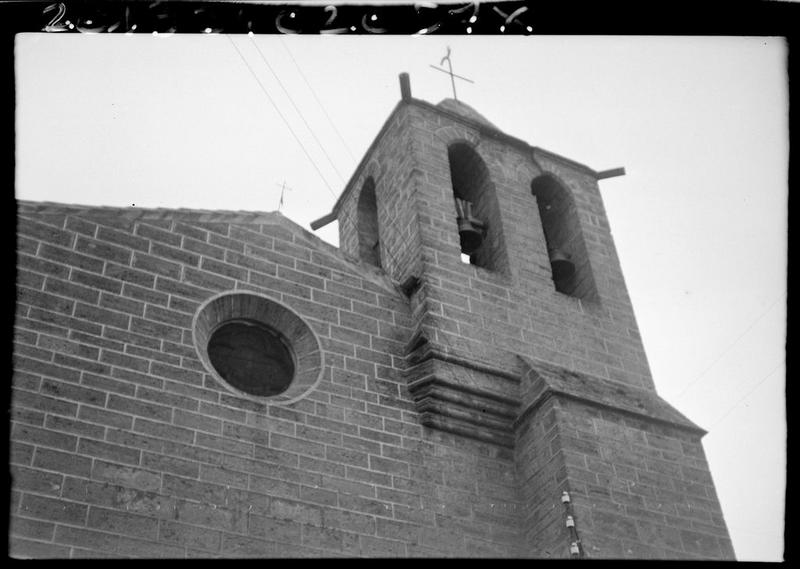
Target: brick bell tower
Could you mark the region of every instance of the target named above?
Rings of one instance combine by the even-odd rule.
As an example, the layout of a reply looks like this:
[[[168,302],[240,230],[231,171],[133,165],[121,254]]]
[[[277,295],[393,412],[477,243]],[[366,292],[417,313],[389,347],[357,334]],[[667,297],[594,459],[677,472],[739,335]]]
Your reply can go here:
[[[600,172],[505,134],[465,103],[449,98],[435,105],[412,97],[408,74],[400,74],[401,97],[330,214],[311,224],[314,229],[338,219],[341,249],[372,270],[385,272],[409,299],[414,329],[407,341],[403,366],[408,390],[425,427],[489,443],[514,458],[519,503],[524,520],[520,550],[534,557],[733,558],[734,554],[701,444],[704,432],[656,394],[597,184],[600,179],[623,173],[622,169]]]

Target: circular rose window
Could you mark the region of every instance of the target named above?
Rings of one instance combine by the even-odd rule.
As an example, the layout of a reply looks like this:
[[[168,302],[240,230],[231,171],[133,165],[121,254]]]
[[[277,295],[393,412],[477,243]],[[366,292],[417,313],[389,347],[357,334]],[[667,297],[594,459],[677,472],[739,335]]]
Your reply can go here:
[[[253,395],[260,396],[276,395],[285,391],[293,379],[295,371],[294,357],[288,344],[277,332],[258,322],[243,320],[223,323],[211,335],[207,349],[210,361],[220,377],[236,388]]]
[[[194,321],[194,341],[201,359],[210,373],[234,394],[269,402],[290,403],[305,395],[318,382],[322,372],[322,355],[318,340],[310,326],[290,308],[265,296],[249,293],[223,293],[212,298],[200,307]]]

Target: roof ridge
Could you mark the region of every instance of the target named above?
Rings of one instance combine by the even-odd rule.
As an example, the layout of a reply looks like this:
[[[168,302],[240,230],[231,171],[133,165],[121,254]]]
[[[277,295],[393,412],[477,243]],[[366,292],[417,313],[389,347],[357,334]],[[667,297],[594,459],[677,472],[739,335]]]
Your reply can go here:
[[[116,206],[73,204],[47,201],[16,200],[18,213],[56,214],[77,213],[96,215],[110,215],[119,216],[129,219],[154,219],[179,216],[192,218],[203,221],[210,221],[220,218],[230,221],[234,219],[251,221],[261,219],[272,221],[279,217],[286,217],[278,211],[267,212],[240,210],[221,210],[186,208],[148,208],[128,206]]]
[[[341,271],[346,265],[351,272],[361,261],[352,258],[339,248],[325,241],[278,211],[268,212],[258,212],[219,210],[207,210],[180,208],[136,208],[120,206],[98,206],[17,200],[18,214],[41,215],[84,215],[90,218],[104,217],[108,216],[129,221],[183,218],[187,221],[198,222],[249,223],[264,225],[278,225],[290,231],[293,240],[302,240],[307,246],[320,253],[336,260],[340,265]],[[379,286],[392,293],[400,294],[392,284],[388,275],[370,272],[358,271],[359,277]]]

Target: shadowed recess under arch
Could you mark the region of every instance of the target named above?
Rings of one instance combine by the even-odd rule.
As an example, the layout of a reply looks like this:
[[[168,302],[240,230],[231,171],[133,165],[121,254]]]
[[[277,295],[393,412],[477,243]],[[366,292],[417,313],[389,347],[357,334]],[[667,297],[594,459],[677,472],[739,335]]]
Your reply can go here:
[[[369,176],[363,185],[359,196],[357,212],[359,251],[359,257],[364,261],[378,267],[382,266],[381,260],[378,215],[374,180]]]
[[[545,239],[548,256],[550,260],[555,288],[558,292],[581,299],[597,300],[597,291],[576,208],[568,190],[552,175],[545,174],[534,178],[531,184],[531,190],[536,199]],[[565,271],[560,268],[565,264],[572,264],[573,271]]]
[[[474,251],[463,250],[464,243],[462,239],[462,252],[470,255],[470,263],[492,271],[505,272],[508,267],[507,256],[502,239],[499,207],[494,185],[491,180],[489,170],[480,155],[467,142],[454,142],[448,146],[448,155],[454,199],[469,202],[472,216],[482,223],[483,240]],[[458,212],[459,219],[464,212]]]

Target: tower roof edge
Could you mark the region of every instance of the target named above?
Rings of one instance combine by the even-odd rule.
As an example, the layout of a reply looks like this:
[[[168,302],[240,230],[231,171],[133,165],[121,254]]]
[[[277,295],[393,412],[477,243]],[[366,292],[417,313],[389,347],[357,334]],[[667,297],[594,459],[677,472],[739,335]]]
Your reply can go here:
[[[434,105],[427,101],[415,98],[409,94],[407,98],[401,98],[387,117],[378,133],[351,176],[330,212],[310,223],[312,230],[318,229],[336,220],[342,203],[353,182],[359,175],[372,151],[385,132],[400,109],[408,105],[413,105],[433,110],[476,126],[480,129],[482,134],[495,138],[501,139],[526,151],[535,153],[539,152],[577,168],[592,176],[598,176],[598,172],[585,165],[559,155],[553,152],[531,145],[525,141],[508,134],[503,131],[470,106],[456,99],[447,98]]]
[[[445,109],[457,114],[461,115],[471,120],[488,126],[498,131],[503,132],[499,128],[472,107],[459,100],[451,98],[447,98],[437,103],[436,108]]]

